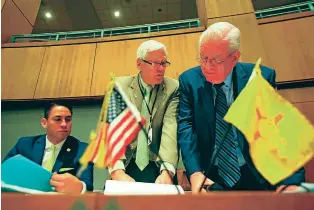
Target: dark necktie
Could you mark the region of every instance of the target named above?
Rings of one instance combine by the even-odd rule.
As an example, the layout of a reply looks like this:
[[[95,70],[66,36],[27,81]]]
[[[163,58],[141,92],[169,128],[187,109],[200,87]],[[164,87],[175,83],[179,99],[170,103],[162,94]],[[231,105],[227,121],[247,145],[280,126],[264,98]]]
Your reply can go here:
[[[227,186],[232,187],[240,178],[240,166],[239,168],[237,153],[234,140],[234,135],[231,128],[229,131],[217,156],[218,160],[218,174],[224,181]],[[227,122],[222,119],[226,114],[228,110],[227,99],[226,101],[226,96],[221,87],[221,85],[215,85],[216,93],[215,107],[216,109],[216,144],[218,147],[221,143],[224,135],[227,130],[228,126]]]

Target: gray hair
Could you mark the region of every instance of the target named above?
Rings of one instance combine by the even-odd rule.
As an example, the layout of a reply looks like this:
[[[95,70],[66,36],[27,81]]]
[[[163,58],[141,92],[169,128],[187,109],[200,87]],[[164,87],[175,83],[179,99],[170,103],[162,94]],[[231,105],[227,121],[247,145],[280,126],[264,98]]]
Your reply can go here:
[[[144,41],[144,42],[140,44],[139,48],[137,50],[137,58],[140,59],[146,59],[147,53],[151,52],[152,51],[160,50],[161,48],[165,53],[167,58],[167,50],[165,45],[157,41],[153,40],[147,40],[149,41]]]
[[[229,43],[229,51],[232,52],[239,50],[240,44],[240,31],[238,28],[231,24],[227,22],[218,22],[209,26],[201,35],[199,41],[199,47],[201,50],[201,46],[207,42],[205,41],[212,40],[227,40]]]

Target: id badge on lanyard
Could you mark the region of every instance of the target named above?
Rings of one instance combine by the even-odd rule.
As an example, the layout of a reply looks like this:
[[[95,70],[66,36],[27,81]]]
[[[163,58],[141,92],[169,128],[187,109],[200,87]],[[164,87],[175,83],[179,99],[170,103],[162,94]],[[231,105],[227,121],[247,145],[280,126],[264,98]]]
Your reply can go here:
[[[152,117],[150,117],[150,122],[148,132],[148,144],[149,146],[152,142]]]

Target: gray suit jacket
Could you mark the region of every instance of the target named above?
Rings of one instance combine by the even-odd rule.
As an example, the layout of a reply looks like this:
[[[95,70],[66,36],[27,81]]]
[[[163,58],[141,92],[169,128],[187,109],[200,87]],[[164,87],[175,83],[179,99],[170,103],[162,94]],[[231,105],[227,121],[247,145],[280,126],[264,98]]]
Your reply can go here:
[[[150,145],[151,149],[159,152],[159,154],[163,161],[170,163],[174,166],[177,167],[178,157],[177,134],[176,132],[177,128],[177,108],[179,100],[178,89],[178,81],[170,78],[164,77],[162,84],[155,86],[149,103],[149,107],[152,112],[152,142]],[[134,76],[117,77],[117,81],[123,89],[126,94],[139,111],[141,110],[143,100],[138,81],[138,75]],[[125,161],[125,166],[127,166],[132,157],[136,154],[137,139],[134,139],[132,143],[127,147],[125,155],[121,158]],[[150,152],[150,160],[159,162],[161,160],[152,152]],[[147,116],[145,128],[148,129],[149,125],[149,116]],[[156,97],[156,101],[154,107],[153,106]]]

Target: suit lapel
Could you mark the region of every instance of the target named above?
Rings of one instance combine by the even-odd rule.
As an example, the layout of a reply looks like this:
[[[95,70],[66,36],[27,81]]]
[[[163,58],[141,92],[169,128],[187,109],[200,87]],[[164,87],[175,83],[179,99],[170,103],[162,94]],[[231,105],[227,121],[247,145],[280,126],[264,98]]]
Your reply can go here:
[[[45,149],[46,141],[46,135],[42,135],[44,136],[40,136],[35,142],[33,148],[32,156],[32,160],[40,165],[42,164],[43,157]]]
[[[68,136],[68,137],[65,142],[61,149],[53,167],[52,172],[58,172],[62,166],[65,167],[74,167],[74,165],[73,161],[75,158],[77,154],[78,150],[78,144],[77,140],[72,137],[73,136]]]
[[[139,82],[138,84],[139,75],[135,77],[134,76],[133,82],[132,80],[131,84],[128,89],[128,94],[133,105],[134,104],[137,108],[141,113],[141,106],[143,98],[141,93],[140,91]]]
[[[235,89],[233,90],[237,92],[234,92],[236,96],[241,92],[247,83],[250,75],[247,74],[243,68],[241,64],[237,63],[234,70],[236,74],[234,74],[232,75],[236,77],[233,77],[233,83],[237,83],[238,84],[233,84],[237,87],[236,91]]]
[[[152,116],[153,119],[157,111],[160,106],[161,102],[164,100],[167,95],[165,90],[165,86],[163,81],[159,86],[159,88],[157,87],[155,87],[155,91],[154,89],[150,102],[149,106],[151,110],[152,109],[153,109]],[[154,105],[154,103],[155,99],[156,101]]]

